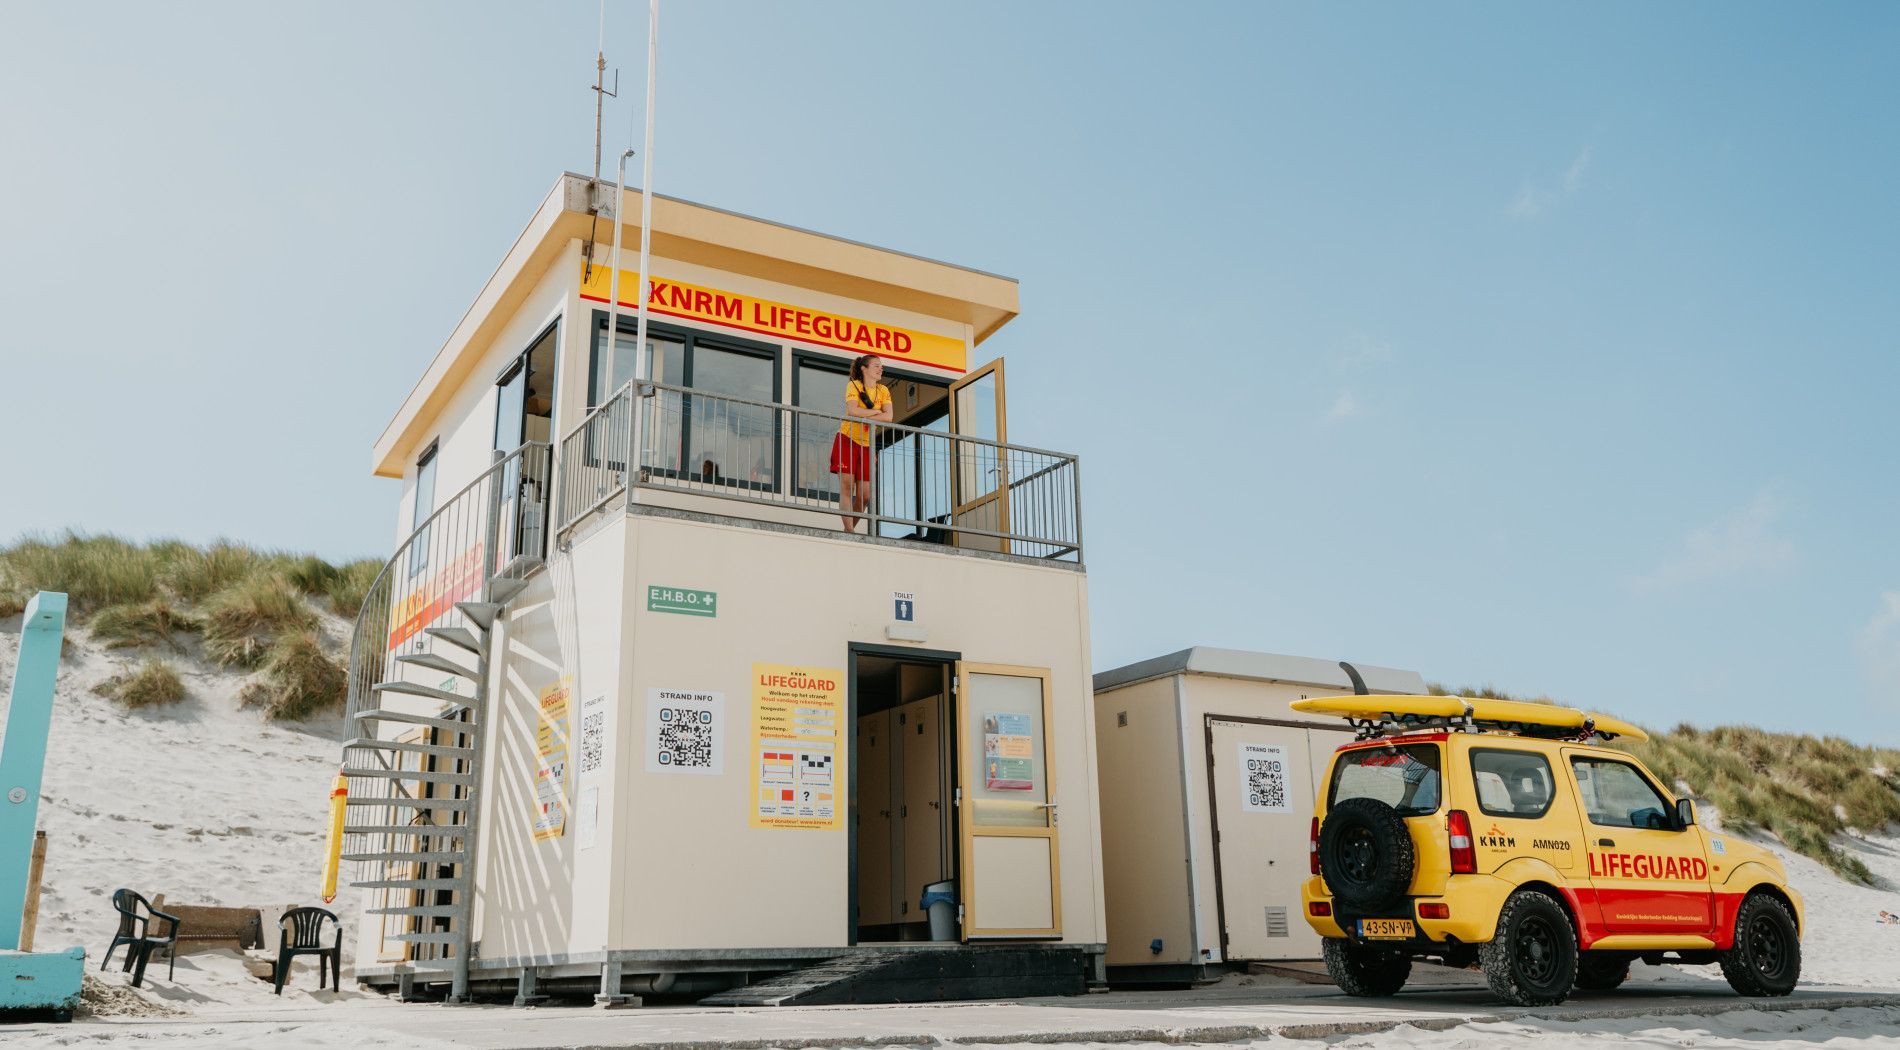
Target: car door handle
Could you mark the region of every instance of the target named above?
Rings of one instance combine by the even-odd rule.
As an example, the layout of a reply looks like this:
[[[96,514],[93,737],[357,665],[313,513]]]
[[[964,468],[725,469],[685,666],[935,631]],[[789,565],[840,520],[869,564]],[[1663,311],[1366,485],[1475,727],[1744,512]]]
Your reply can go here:
[[[1616,843],[1612,840],[1607,838],[1599,838],[1597,845],[1604,847],[1614,847]]]

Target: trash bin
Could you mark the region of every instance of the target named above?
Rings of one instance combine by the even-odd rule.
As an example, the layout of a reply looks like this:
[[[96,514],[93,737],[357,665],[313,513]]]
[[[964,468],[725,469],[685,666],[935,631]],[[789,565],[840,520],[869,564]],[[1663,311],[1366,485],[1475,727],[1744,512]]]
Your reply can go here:
[[[931,941],[956,941],[958,937],[954,879],[928,884],[925,889],[919,907],[928,914]]]

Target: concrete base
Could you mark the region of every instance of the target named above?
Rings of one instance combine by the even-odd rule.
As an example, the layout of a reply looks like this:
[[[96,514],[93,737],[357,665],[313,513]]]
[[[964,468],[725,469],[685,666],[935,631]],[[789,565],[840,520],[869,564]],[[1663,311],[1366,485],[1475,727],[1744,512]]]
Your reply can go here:
[[[50,1012],[58,1021],[68,1021],[79,1004],[86,956],[82,947],[74,947],[61,952],[34,952],[0,951],[0,1012],[21,1011]]]

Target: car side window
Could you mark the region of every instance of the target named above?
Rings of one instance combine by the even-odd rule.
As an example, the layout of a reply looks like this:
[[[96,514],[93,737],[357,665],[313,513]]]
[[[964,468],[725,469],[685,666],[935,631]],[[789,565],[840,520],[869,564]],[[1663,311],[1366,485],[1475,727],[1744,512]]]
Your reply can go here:
[[[1594,825],[1661,830],[1675,830],[1671,807],[1643,775],[1631,764],[1605,759],[1573,757],[1571,761],[1581,799],[1586,813]]]
[[[1477,748],[1470,753],[1474,785],[1481,811],[1490,816],[1523,819],[1540,818],[1547,813],[1554,797],[1554,776],[1548,760],[1540,753],[1505,749]]]

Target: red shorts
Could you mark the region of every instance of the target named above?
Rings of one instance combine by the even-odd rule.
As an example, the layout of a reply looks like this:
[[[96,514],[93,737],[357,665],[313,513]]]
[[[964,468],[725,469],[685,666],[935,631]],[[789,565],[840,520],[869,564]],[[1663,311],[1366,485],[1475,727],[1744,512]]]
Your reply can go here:
[[[847,474],[861,481],[870,480],[870,451],[868,446],[858,444],[842,432],[835,436],[830,457],[830,472],[834,474]]]

